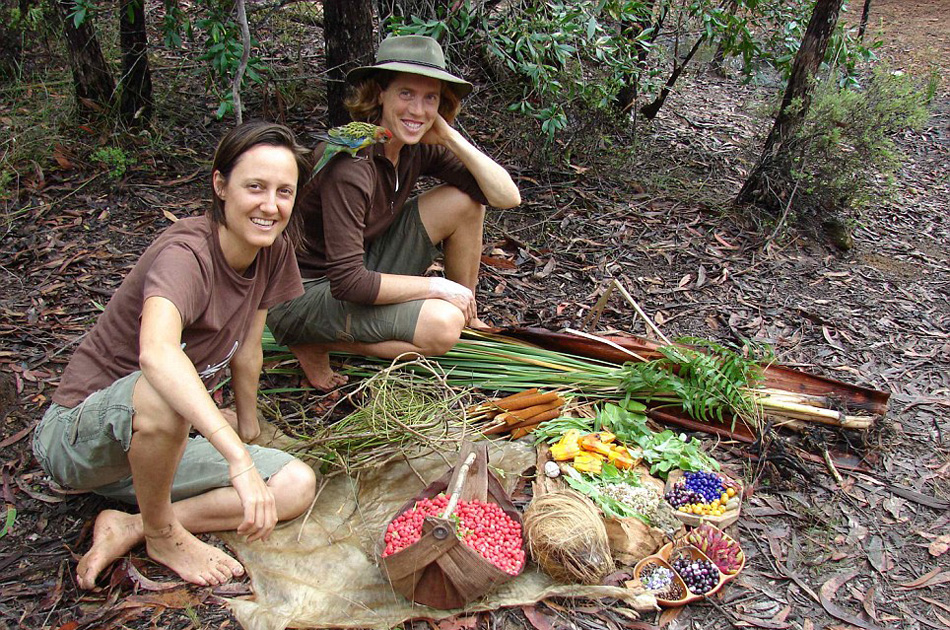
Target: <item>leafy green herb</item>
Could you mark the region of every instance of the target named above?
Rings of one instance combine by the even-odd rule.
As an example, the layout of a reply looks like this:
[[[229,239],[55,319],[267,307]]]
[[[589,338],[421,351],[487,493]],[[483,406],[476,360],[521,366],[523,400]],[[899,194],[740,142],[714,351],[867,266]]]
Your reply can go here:
[[[586,478],[574,469],[568,466],[567,472],[564,476],[565,481],[573,488],[591,499],[600,510],[607,516],[613,518],[623,518],[634,517],[649,525],[651,524],[649,518],[633,510],[625,504],[602,493],[599,485],[596,481]]]
[[[633,412],[612,403],[607,403],[597,412],[597,423],[616,435],[619,441],[626,444],[635,444],[641,448],[644,461],[651,465],[650,473],[665,478],[671,470],[678,468],[689,471],[706,470],[719,470],[720,466],[714,459],[701,450],[701,443],[695,438],[686,439],[685,434],[677,434],[669,429],[657,434],[648,428],[646,416],[641,413]]]

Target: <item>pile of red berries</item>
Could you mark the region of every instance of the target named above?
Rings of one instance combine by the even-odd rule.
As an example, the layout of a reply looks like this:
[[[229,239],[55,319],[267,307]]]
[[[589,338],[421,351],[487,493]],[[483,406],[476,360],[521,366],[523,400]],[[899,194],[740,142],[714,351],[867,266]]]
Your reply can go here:
[[[494,503],[477,501],[459,501],[452,517],[457,520],[457,532],[461,540],[487,560],[506,573],[517,575],[524,566],[525,554],[522,545],[521,526]],[[441,516],[448,504],[448,497],[441,494],[430,499],[420,499],[415,505],[398,516],[389,524],[384,538],[385,546],[382,556],[385,557],[403,550],[421,538],[423,520],[428,516]]]

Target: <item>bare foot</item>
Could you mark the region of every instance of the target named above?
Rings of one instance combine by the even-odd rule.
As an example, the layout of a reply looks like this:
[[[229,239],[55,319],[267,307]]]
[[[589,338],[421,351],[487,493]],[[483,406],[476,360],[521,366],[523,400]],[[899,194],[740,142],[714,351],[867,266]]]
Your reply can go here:
[[[100,572],[116,560],[123,556],[144,540],[141,518],[137,515],[129,514],[113,510],[105,510],[98,515],[95,522],[92,547],[81,559],[77,567],[77,582],[82,589],[94,588],[96,579]]]
[[[233,578],[244,574],[243,566],[232,557],[220,550],[201,541],[176,522],[155,535],[146,536],[146,549],[150,557],[168,567],[186,581],[203,586],[213,586],[222,584]]]
[[[347,383],[348,378],[331,370],[329,360],[329,353],[320,346],[315,344],[311,345],[290,346],[290,349],[299,361],[311,385],[321,391],[328,392]]]
[[[493,327],[483,321],[479,317],[474,317],[468,322],[467,327],[474,329],[486,329]]]

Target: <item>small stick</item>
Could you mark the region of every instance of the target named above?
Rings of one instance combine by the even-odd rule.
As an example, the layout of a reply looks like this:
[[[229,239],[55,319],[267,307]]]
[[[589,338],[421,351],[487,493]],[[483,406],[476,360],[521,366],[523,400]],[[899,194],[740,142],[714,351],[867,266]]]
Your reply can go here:
[[[642,362],[649,362],[639,354],[620,345],[612,341],[581,331],[569,328],[563,330],[568,333],[576,335],[602,343],[603,343],[629,355],[634,358]]]
[[[613,281],[623,297],[630,303],[638,314],[644,321],[647,327],[657,335],[662,341],[668,345],[672,345],[672,343],[653,323],[635,300],[619,282],[616,278]]]
[[[836,467],[826,446],[823,446],[822,451],[823,458],[827,467],[835,480],[840,486],[843,482],[843,479]]]
[[[443,519],[447,519],[452,514],[458,503],[461,491],[469,471],[476,458],[476,453],[472,452],[468,456],[460,468],[455,487],[452,493],[448,504],[442,516]]]

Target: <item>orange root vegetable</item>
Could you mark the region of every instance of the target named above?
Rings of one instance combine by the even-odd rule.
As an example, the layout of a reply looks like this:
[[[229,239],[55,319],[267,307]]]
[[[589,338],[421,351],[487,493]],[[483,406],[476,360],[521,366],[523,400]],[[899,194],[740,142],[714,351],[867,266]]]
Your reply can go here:
[[[533,428],[539,423],[557,418],[561,412],[561,405],[545,410],[526,419],[521,419],[515,418],[515,423],[499,422],[483,430],[483,435],[494,435],[527,427]],[[501,419],[500,415],[497,419]]]
[[[513,399],[506,402],[498,401],[494,401],[490,404],[510,412],[519,411],[550,403],[560,399],[557,392],[538,393]]]
[[[553,401],[532,406],[532,407],[509,411],[496,417],[499,420],[503,419],[510,425],[516,424],[523,421],[530,419],[537,415],[563,406],[564,402],[560,397],[556,397]]]
[[[502,412],[507,410],[504,406],[520,399],[529,397],[538,394],[538,388],[531,388],[502,398],[488,401],[468,408],[466,412],[470,415],[486,416],[485,417],[492,418]]]
[[[501,398],[490,401],[488,404],[492,406],[501,407],[507,409],[505,405],[521,398],[535,395],[539,393],[537,388],[532,388]]]

